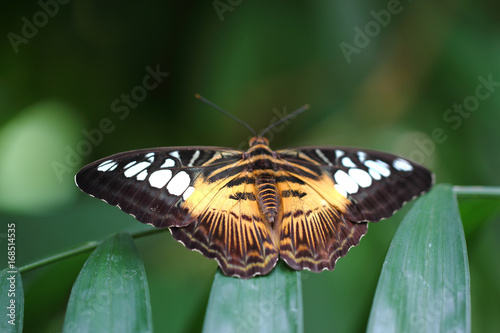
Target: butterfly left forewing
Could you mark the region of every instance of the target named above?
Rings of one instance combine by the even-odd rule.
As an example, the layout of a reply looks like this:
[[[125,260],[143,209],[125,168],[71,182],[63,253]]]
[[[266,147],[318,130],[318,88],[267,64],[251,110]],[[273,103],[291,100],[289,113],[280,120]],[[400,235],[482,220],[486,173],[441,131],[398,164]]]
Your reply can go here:
[[[191,222],[190,210],[186,208],[186,201],[202,200],[202,193],[212,192],[223,179],[217,179],[213,178],[211,182],[205,182],[204,179],[210,179],[214,172],[228,166],[232,166],[241,159],[241,152],[217,147],[173,147],[165,148],[143,149],[116,154],[91,163],[80,170],[75,177],[75,181],[81,190],[110,204],[115,205],[141,222],[160,228],[185,225]]]

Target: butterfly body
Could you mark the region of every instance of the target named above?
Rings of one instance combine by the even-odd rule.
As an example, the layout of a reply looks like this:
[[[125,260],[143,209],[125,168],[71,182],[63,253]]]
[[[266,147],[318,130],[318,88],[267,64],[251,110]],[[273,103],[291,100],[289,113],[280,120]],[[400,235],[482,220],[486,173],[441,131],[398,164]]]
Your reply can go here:
[[[422,166],[390,154],[348,147],[304,147],[272,151],[266,138],[256,136],[250,140],[250,147],[247,152],[219,147],[170,147],[139,150],[116,154],[87,165],[76,176],[76,182],[83,191],[120,208],[142,222],[161,228],[169,227],[174,238],[189,248],[217,260],[223,272],[227,275],[248,278],[270,272],[280,257],[293,269],[318,271],[333,269],[337,259],[345,255],[350,248],[356,245],[367,230],[367,222],[388,218],[406,202],[430,189],[433,182],[433,175]]]

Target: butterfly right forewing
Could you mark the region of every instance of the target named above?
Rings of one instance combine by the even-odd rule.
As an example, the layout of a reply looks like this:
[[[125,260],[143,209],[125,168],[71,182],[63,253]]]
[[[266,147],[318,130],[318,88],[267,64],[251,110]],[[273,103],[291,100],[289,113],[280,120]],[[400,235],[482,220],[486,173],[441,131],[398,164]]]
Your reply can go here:
[[[390,217],[407,202],[429,190],[434,182],[434,176],[428,169],[416,163],[388,153],[351,147],[302,147],[298,149],[290,149],[282,151],[283,157],[293,163],[320,170],[321,181],[308,180],[309,185],[325,192],[336,193],[334,202],[347,200],[349,207],[345,213],[346,217],[354,222],[360,222],[367,221],[374,222]]]

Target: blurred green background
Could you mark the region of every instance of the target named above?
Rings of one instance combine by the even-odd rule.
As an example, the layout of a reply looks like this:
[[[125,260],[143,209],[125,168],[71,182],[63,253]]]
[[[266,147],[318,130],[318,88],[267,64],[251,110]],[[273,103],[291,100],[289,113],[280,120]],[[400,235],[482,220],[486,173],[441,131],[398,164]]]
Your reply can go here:
[[[111,233],[147,228],[119,210],[78,191],[72,176],[86,163],[117,152],[146,147],[186,145],[218,145],[245,149],[250,134],[244,127],[196,100],[193,95],[198,92],[259,130],[308,102],[312,109],[269,134],[272,148],[314,144],[361,146],[402,155],[429,166],[437,175],[437,181],[461,185],[500,185],[500,132],[500,8],[497,2],[366,1],[362,4],[325,1],[308,2],[222,1],[145,2],[41,0],[2,3],[0,26],[3,36],[0,51],[0,268],[6,267],[6,223],[16,222],[17,266],[91,240],[101,240]],[[330,272],[302,274],[306,332],[321,331],[364,332],[383,259],[406,208],[392,219],[371,226],[368,235]],[[196,332],[200,330],[216,264],[176,243],[167,232],[137,240],[148,274],[156,332]],[[468,245],[471,274],[473,332],[500,331],[500,241],[499,201],[461,200],[460,204]],[[70,290],[86,255],[23,274],[26,295],[25,332],[60,332]]]

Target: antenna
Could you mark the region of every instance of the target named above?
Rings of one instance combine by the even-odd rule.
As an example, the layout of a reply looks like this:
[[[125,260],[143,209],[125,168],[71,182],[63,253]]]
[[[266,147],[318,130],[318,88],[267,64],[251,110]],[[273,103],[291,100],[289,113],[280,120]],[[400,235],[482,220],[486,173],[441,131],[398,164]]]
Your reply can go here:
[[[214,103],[198,94],[195,94],[195,98],[196,98],[208,105],[243,125],[248,129],[256,136],[263,137],[266,132],[289,119],[290,119],[307,110],[311,107],[307,104],[284,117],[280,119],[266,128],[259,134],[245,122],[235,116],[224,110]]]
[[[214,108],[229,117],[243,125],[248,129],[256,136],[258,135],[257,132],[246,123],[235,116],[224,110],[209,100],[203,97],[198,94],[195,94],[195,98],[196,98]]]
[[[272,128],[284,122],[289,119],[294,117],[303,112],[309,109],[311,107],[307,104],[305,105],[284,117],[280,119],[274,123],[270,125],[265,129],[261,132],[259,136],[264,136],[264,134]]]

